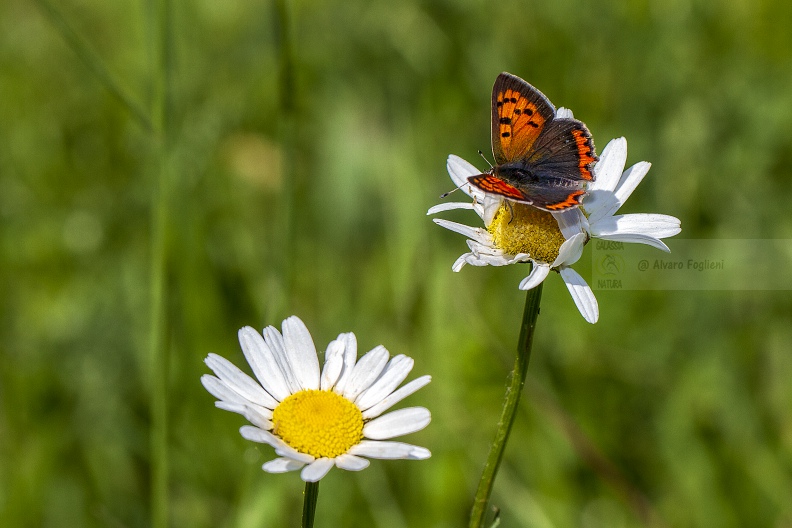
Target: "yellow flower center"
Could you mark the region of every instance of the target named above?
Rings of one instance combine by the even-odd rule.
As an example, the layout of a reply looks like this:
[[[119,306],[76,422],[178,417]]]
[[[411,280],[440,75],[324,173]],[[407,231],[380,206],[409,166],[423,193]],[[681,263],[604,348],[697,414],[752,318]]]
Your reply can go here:
[[[511,255],[526,253],[533,259],[541,263],[552,264],[558,256],[560,248],[565,239],[559,228],[556,220],[551,214],[528,205],[516,202],[508,202],[504,200],[487,229],[493,239],[495,247]]]
[[[354,403],[332,391],[310,390],[303,390],[287,397],[274,409],[272,421],[274,425],[273,432],[290,446],[302,453],[306,453],[318,458],[323,457],[333,458],[344,453],[362,440],[363,420],[362,413]]]

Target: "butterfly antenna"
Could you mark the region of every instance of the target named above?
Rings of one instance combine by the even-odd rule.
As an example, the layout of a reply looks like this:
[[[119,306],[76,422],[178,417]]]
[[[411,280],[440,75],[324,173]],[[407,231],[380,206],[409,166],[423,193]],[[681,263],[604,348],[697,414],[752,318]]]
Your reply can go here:
[[[478,150],[478,153],[485,161],[490,167],[491,170],[493,167],[493,166],[489,161],[481,150]]]
[[[443,193],[440,197],[441,199],[446,198],[446,197],[460,189],[466,183],[463,183],[463,184],[457,187],[450,191]]]

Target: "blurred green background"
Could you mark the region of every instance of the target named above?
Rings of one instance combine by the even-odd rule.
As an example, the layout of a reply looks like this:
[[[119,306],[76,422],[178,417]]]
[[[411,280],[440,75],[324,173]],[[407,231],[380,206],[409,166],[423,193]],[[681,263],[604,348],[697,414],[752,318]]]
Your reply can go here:
[[[622,211],[667,213],[682,219],[682,238],[792,238],[787,199],[792,170],[792,3],[784,0],[583,2],[298,0],[287,4],[287,25],[269,2],[174,2],[167,32],[171,56],[165,77],[156,70],[156,35],[150,2],[50,1],[128,94],[151,116],[159,86],[169,86],[167,167],[159,171],[157,140],[82,61],[38,1],[4,0],[0,5],[0,289],[0,526],[148,527],[151,508],[150,395],[155,377],[149,365],[152,269],[163,264],[168,374],[169,515],[172,527],[298,526],[303,484],[296,475],[268,475],[259,466],[274,455],[270,448],[242,440],[237,431],[245,419],[217,409],[199,382],[207,353],[216,352],[244,367],[235,332],[244,324],[260,328],[296,313],[305,321],[321,350],[341,331],[355,331],[363,352],[379,344],[416,359],[413,377],[429,373],[435,380],[405,404],[429,406],[434,420],[428,428],[405,439],[434,451],[427,462],[382,461],[357,474],[333,470],[321,484],[316,526],[463,527],[498,415],[516,344],[524,296],[516,287],[528,267],[449,269],[466,247],[462,237],[435,226],[424,214],[450,186],[444,159],[452,152],[483,166],[475,150],[488,151],[491,84],[501,70],[520,75],[588,124],[600,150],[612,137],[628,137],[629,164],[648,159],[654,167]],[[585,324],[558,276],[547,280],[525,396],[493,497],[506,527],[792,527],[792,301],[788,291],[599,291],[600,323]],[[165,262],[153,250],[155,188],[166,177]],[[475,224],[474,213],[462,211],[443,216]]]

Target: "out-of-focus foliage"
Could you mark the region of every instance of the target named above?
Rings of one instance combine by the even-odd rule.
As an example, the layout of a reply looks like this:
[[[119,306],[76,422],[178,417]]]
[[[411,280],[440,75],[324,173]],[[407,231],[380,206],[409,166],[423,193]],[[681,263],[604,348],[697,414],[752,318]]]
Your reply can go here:
[[[271,3],[199,1],[173,5],[170,111],[172,178],[167,237],[170,501],[172,526],[296,526],[303,487],[296,475],[266,475],[259,469],[272,450],[246,441],[236,433],[244,419],[215,409],[199,382],[207,352],[219,353],[243,365],[235,330],[246,324],[261,328],[294,313],[304,319],[321,349],[341,331],[356,331],[363,351],[380,344],[416,358],[415,374],[433,374],[433,383],[408,401],[432,409],[432,425],[406,439],[433,449],[429,462],[380,461],[358,474],[331,472],[320,488],[317,526],[446,527],[463,525],[495,425],[518,332],[524,294],[516,288],[527,267],[467,269],[453,275],[449,266],[466,249],[462,238],[433,225],[424,213],[450,185],[444,159],[452,152],[478,163],[476,149],[489,150],[489,90],[499,71],[522,76],[588,124],[600,149],[613,137],[628,137],[630,163],[649,159],[654,167],[625,207],[628,212],[661,212],[681,218],[684,238],[792,238],[787,199],[792,170],[792,3],[782,0],[739,1],[663,0],[620,2],[302,1],[290,3],[292,59],[284,62]],[[151,136],[90,72],[33,1],[5,0],[0,5],[0,521],[1,526],[147,526],[149,513],[149,376],[146,362],[149,324],[152,196],[158,175]],[[558,527],[792,527],[792,299],[787,291],[597,291],[602,316],[594,327],[583,322],[560,279],[548,278],[526,394],[493,498],[505,526]],[[56,1],[64,17],[88,41],[123,87],[148,109],[153,87],[149,2]],[[283,95],[282,71],[293,72],[293,89]],[[472,222],[472,212],[446,215]]]

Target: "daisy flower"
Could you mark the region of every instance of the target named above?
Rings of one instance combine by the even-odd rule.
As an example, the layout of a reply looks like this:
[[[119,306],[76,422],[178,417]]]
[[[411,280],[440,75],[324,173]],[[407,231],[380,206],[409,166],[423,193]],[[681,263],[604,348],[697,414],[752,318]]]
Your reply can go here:
[[[522,262],[532,262],[532,271],[519,285],[520,289],[529,290],[542,283],[552,269],[559,273],[584,319],[595,324],[599,315],[598,305],[592,290],[581,276],[571,267],[581,256],[584,245],[592,238],[647,244],[669,252],[669,248],[660,240],[680,233],[680,221],[672,216],[657,214],[614,215],[647,173],[651,164],[641,161],[623,172],[628,146],[624,137],[613,140],[606,146],[593,170],[595,181],[590,183],[581,206],[567,211],[551,213],[489,194],[469,184],[466,178],[483,173],[471,164],[455,155],[448,156],[447,169],[454,184],[474,200],[470,203],[443,203],[430,208],[427,215],[454,209],[473,209],[484,222],[485,228],[478,228],[442,219],[433,219],[438,225],[466,236],[470,252],[461,255],[451,267],[457,273],[466,263],[475,266],[501,266]],[[569,110],[559,109],[558,117],[573,117]]]
[[[406,408],[383,414],[387,410],[428,383],[432,377],[422,376],[397,389],[412,369],[414,361],[403,354],[389,359],[389,352],[382,346],[376,347],[357,360],[357,340],[353,333],[343,333],[328,345],[321,371],[314,342],[304,323],[295,315],[283,321],[282,334],[272,326],[265,328],[262,335],[249,326],[239,330],[239,340],[245,357],[258,381],[244,373],[229,361],[215,354],[209,354],[205,361],[215,375],[205,375],[200,379],[205,388],[219,400],[214,404],[219,408],[240,414],[252,424],[243,426],[239,432],[247,440],[271,445],[279,457],[264,464],[261,469],[271,473],[301,470],[301,479],[307,482],[318,482],[333,466],[352,471],[360,471],[369,465],[367,458],[420,460],[429,458],[431,454],[426,448],[387,440],[423,429],[431,420],[430,412],[422,407]]]

